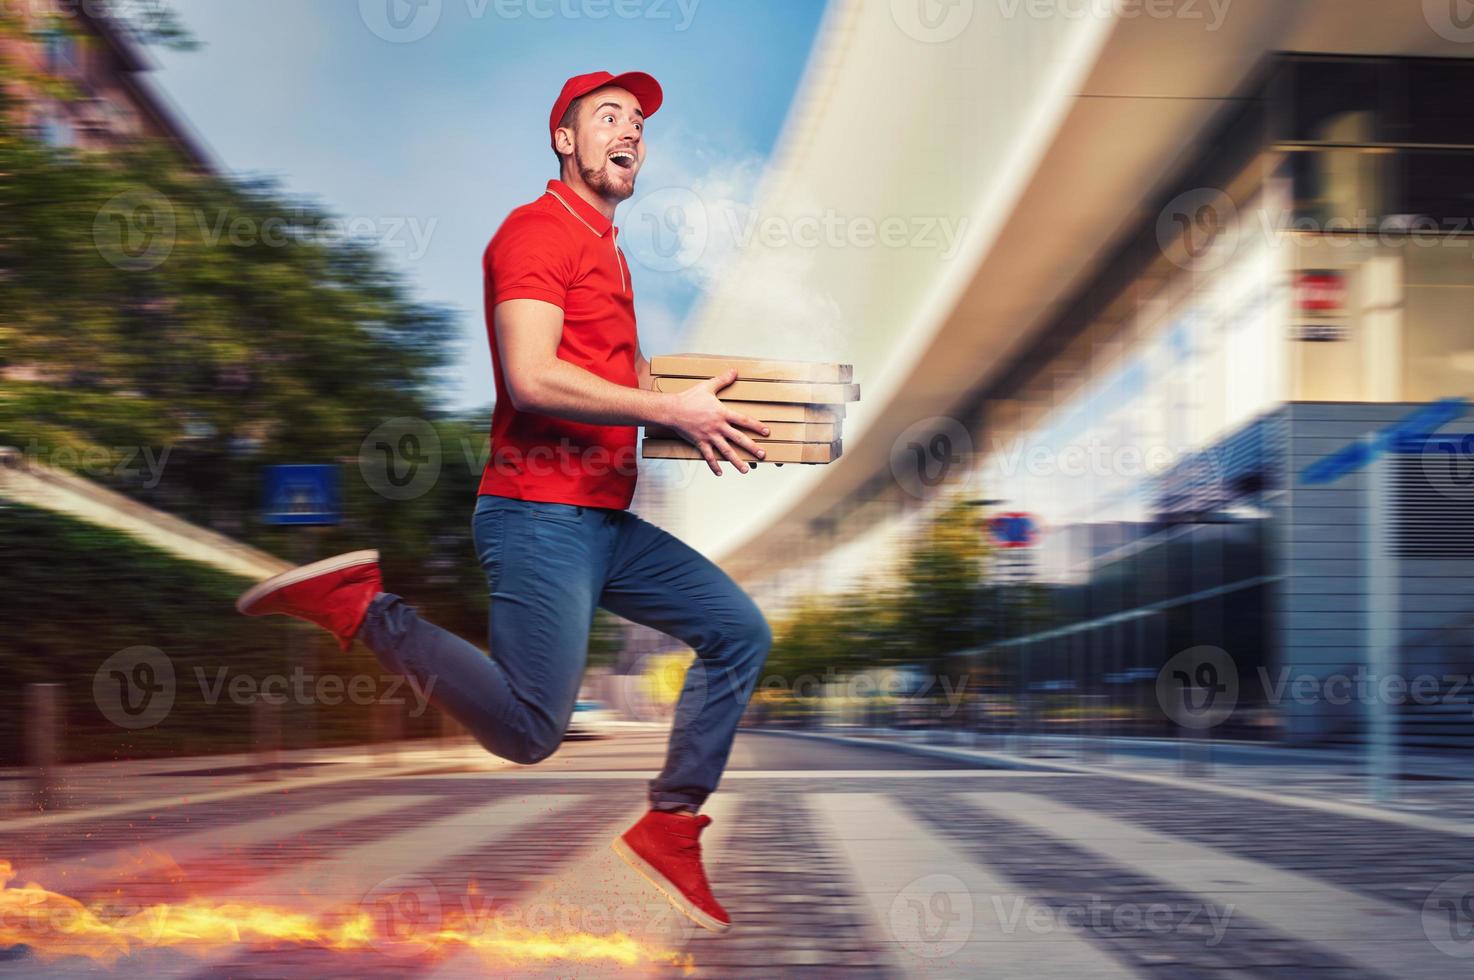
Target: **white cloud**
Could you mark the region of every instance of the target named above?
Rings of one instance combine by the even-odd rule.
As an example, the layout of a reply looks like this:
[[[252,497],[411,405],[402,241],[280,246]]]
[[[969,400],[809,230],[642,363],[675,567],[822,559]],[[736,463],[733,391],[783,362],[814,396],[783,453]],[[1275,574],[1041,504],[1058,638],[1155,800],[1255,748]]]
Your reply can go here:
[[[812,273],[823,247],[772,246],[774,234],[780,239],[801,231],[801,223],[787,217],[764,214],[756,210],[767,161],[752,153],[718,153],[712,140],[678,130],[662,134],[659,143],[653,142],[638,192],[621,215],[621,241],[641,272],[638,288],[676,294],[684,286],[721,301],[723,324],[733,324],[730,348],[735,352],[823,360],[840,359],[845,353],[844,309],[835,297],[812,285]],[[687,317],[686,335],[705,309],[699,299]],[[735,276],[751,288],[730,288]],[[796,208],[791,214],[801,216],[810,213]]]

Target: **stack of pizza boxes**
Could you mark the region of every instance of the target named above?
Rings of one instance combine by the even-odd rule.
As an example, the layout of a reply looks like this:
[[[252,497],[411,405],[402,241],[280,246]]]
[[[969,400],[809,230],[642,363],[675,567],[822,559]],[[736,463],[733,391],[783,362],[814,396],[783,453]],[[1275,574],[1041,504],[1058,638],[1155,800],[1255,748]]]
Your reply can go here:
[[[770,431],[765,438],[743,429],[766,453],[762,461],[777,463],[829,463],[839,458],[842,451],[841,431],[846,403],[859,400],[859,385],[852,383],[852,366],[847,364],[763,359],[701,354],[673,354],[653,357],[650,365],[655,391],[678,393],[735,368],[738,379],[717,393],[719,399],[737,411],[764,423]],[[647,425],[642,454],[646,458],[673,459],[701,459],[700,451],[671,430]],[[754,461],[754,456],[734,446],[741,458]]]

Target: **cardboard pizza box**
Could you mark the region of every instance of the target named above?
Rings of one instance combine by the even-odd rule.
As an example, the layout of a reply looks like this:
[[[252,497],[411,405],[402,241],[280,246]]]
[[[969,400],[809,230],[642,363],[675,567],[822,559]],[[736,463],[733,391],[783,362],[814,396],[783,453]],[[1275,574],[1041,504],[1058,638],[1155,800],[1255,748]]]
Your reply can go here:
[[[775,422],[765,422],[769,429],[769,433],[765,437],[739,427],[740,430],[759,443],[766,441],[787,442],[815,442],[830,443],[841,437],[841,423]],[[645,438],[676,439],[682,438],[673,430],[662,426],[646,425],[645,430]]]
[[[839,458],[842,453],[842,440],[836,440],[828,443],[782,442],[763,442],[762,447],[767,455],[760,460],[738,447],[733,447],[740,457],[749,461],[773,463],[828,463]],[[699,460],[703,458],[699,450],[691,444],[679,439],[646,439],[642,443],[642,457],[656,459],[688,459]]]
[[[658,376],[710,379],[734,368],[738,371],[737,380],[753,380],[830,383],[848,384],[853,380],[853,365],[827,362],[795,361],[694,353],[656,355],[650,362],[650,374]]]
[[[768,381],[744,381],[738,380],[720,390],[718,397],[724,400],[742,400],[788,402],[811,404],[839,404],[859,400],[860,390],[858,384]],[[677,393],[703,383],[705,379],[656,376],[654,380],[654,390],[671,393]]]
[[[845,416],[845,405],[809,405],[797,403],[733,400],[725,398],[719,393],[718,398],[735,410],[763,422],[828,423],[839,424]]]

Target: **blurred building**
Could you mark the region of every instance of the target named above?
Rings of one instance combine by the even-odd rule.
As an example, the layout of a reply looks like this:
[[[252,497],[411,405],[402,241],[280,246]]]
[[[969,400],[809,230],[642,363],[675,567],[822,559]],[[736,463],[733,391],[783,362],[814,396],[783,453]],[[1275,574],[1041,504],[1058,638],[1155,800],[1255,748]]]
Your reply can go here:
[[[0,56],[15,66],[23,77],[12,84],[17,120],[49,145],[88,151],[104,151],[144,139],[162,140],[174,145],[186,161],[200,170],[213,170],[209,154],[185,121],[144,77],[153,65],[126,25],[108,17],[102,4],[48,3],[13,4],[3,15],[19,29],[14,36],[0,35]]]
[[[1368,706],[1355,690],[1326,685],[1366,668],[1370,654],[1367,612],[1379,578],[1365,556],[1367,528],[1387,534],[1396,668],[1404,679],[1433,678],[1437,690],[1399,708],[1403,742],[1425,748],[1474,744],[1468,688],[1456,679],[1474,669],[1474,414],[1423,410],[1474,389],[1474,122],[1466,95],[1474,81],[1474,32],[1433,5],[1333,0],[1240,0],[1211,25],[1201,5],[1157,5],[1158,15],[1102,13],[1034,15],[978,4],[961,27],[903,23],[883,9],[837,2],[757,208],[794,220],[810,211],[967,223],[955,252],[839,245],[805,258],[793,296],[827,296],[845,338],[832,356],[853,360],[866,397],[845,422],[845,457],[835,464],[687,496],[684,527],[775,612],[806,591],[834,588],[887,564],[928,512],[959,487],[992,512],[1028,512],[1043,534],[1007,574],[1024,599],[997,610],[1004,638],[969,655],[1008,679],[1008,694],[1044,701],[1043,721],[1131,735],[1172,732],[1153,685],[1168,659],[1199,646],[1226,650],[1239,674],[1237,707],[1215,734],[1319,743],[1362,738]],[[784,255],[759,244],[704,308],[693,347],[713,350],[740,333]],[[1366,467],[1314,484],[1305,470],[1370,432],[1381,432],[1390,485],[1374,502]],[[744,507],[759,517],[739,532],[711,519]],[[782,338],[753,353],[782,356]]]
[[[1169,657],[1200,645],[1226,650],[1239,671],[1238,708],[1221,735],[1287,735],[1298,742],[1354,739],[1363,731],[1366,705],[1353,685],[1366,662],[1372,582],[1364,542],[1375,520],[1389,537],[1402,677],[1430,679],[1423,700],[1402,707],[1404,740],[1421,749],[1474,740],[1464,682],[1474,665],[1474,483],[1471,409],[1430,410],[1431,402],[1474,394],[1474,123],[1459,95],[1474,86],[1474,60],[1275,55],[1216,123],[1150,219],[1118,242],[1103,267],[974,405],[990,442],[979,483],[1005,507],[1036,513],[1046,529],[1035,549],[1035,577],[1048,586],[1048,603],[1006,626],[1011,638],[980,654],[1007,665],[1024,691],[1066,691],[1095,703],[1153,704],[1156,674]],[[1316,463],[1395,425],[1399,437],[1384,436],[1391,482],[1384,500],[1370,497],[1372,469],[1363,466],[1319,483]],[[1148,709],[1117,729],[1150,732],[1158,713]]]

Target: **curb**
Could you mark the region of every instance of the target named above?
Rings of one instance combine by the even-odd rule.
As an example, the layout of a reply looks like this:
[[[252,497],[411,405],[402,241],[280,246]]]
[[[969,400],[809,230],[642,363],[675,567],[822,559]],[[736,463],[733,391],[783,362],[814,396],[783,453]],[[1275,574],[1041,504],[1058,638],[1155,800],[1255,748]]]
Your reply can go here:
[[[356,781],[434,774],[446,768],[443,760],[423,760],[387,766],[368,763],[363,770],[352,772],[327,772],[270,781],[254,781],[220,790],[159,796],[128,802],[7,817],[0,820],[0,833],[41,830],[94,819],[108,819],[140,812],[154,811],[243,798],[270,793],[291,793]],[[491,756],[491,760],[510,769],[514,764]]]
[[[946,746],[884,741],[878,739],[787,729],[749,728],[742,731],[796,738],[819,740],[856,747],[884,750],[930,758],[943,758],[966,763],[981,768],[995,768],[1022,771],[1045,772],[1058,769],[1053,763],[1040,760],[1026,761],[1017,757],[1002,755],[995,756],[975,751]]]
[[[1319,811],[1462,837],[1474,837],[1474,825],[1460,819],[1423,815],[1365,804],[1234,786],[1208,780],[1115,770],[1079,764],[1038,760],[1026,761],[1006,754],[929,745],[895,744],[877,740],[815,732],[754,728],[749,731],[828,741],[858,747],[905,752],[998,768],[1025,771],[1052,771],[1062,774],[1087,775],[1143,782],[1189,792],[1203,792],[1266,803]]]

